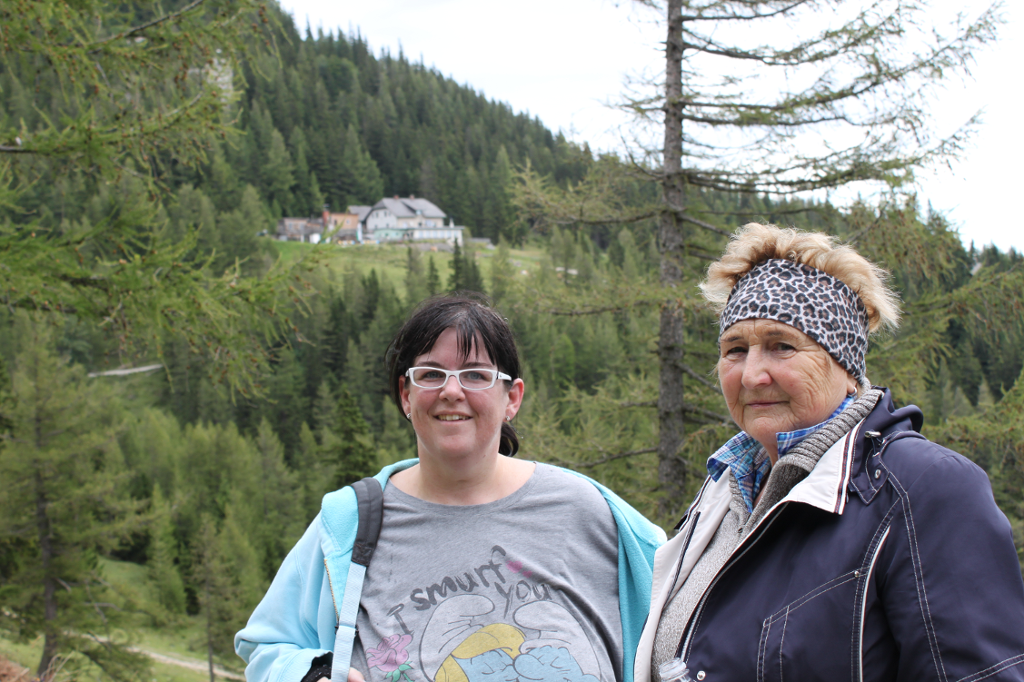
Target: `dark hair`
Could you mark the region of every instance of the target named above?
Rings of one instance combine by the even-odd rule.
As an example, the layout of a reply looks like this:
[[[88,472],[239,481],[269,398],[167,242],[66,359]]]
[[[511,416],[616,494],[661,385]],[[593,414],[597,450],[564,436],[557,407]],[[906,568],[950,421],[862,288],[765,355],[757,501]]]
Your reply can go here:
[[[469,357],[479,336],[489,357],[501,371],[516,379],[521,376],[521,365],[514,336],[508,321],[491,308],[488,300],[481,295],[468,293],[434,296],[422,302],[409,316],[388,346],[385,357],[385,364],[388,374],[391,396],[396,405],[402,410],[399,379],[405,375],[415,358],[430,351],[441,334],[449,328],[456,328],[460,357]],[[510,423],[502,422],[499,453],[514,457],[519,448],[517,433]]]

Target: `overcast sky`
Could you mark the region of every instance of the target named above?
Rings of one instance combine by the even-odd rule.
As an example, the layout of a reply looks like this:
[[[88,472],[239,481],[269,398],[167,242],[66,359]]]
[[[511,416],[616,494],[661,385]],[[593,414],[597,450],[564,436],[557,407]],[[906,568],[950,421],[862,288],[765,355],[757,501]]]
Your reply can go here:
[[[492,98],[539,117],[547,126],[597,150],[619,149],[622,127],[630,122],[625,115],[605,105],[621,98],[627,78],[657,74],[663,66],[662,29],[654,15],[628,0],[521,0],[511,4],[473,0],[280,0],[301,30],[309,25],[349,33],[360,32],[376,53],[385,48],[396,54],[400,47],[411,60],[422,62]],[[956,82],[940,93],[935,108],[940,129],[952,131],[979,109],[984,109],[984,121],[964,159],[938,171],[921,173],[919,197],[950,217],[965,243],[988,244],[1024,251],[1024,228],[1012,204],[1024,187],[1024,127],[1019,120],[1024,60],[1024,15],[1019,0],[1012,0],[1004,10],[1008,21],[997,44],[980,54],[967,83]],[[933,0],[939,11],[955,12],[963,4],[952,0]]]

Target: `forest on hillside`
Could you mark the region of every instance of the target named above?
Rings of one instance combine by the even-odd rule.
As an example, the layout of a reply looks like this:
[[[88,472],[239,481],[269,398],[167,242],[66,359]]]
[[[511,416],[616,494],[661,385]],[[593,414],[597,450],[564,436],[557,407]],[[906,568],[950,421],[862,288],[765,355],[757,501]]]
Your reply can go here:
[[[648,209],[661,195],[653,174],[612,155],[597,155],[523,115],[400,55],[373,55],[363,36],[301,32],[274,5],[248,4],[238,57],[231,91],[197,101],[207,73],[194,64],[213,64],[217,15],[179,25],[164,38],[184,64],[167,88],[144,96],[138,82],[42,67],[59,61],[29,21],[23,50],[5,47],[0,67],[0,129],[4,186],[0,197],[0,526],[0,640],[26,644],[51,634],[71,670],[132,680],[146,664],[136,653],[87,636],[91,631],[130,645],[135,630],[198,627],[194,648],[231,660],[231,640],[327,492],[416,453],[412,431],[388,398],[382,352],[406,313],[427,296],[460,289],[484,292],[513,323],[523,355],[527,398],[515,425],[522,435],[522,456],[576,468],[607,484],[660,524],[671,528],[700,478],[690,475],[679,492],[663,489],[658,479],[656,395],[660,290],[657,216]],[[756,220],[834,233],[889,270],[906,306],[901,330],[871,345],[868,376],[926,412],[925,435],[965,454],[988,471],[998,503],[1011,520],[1018,548],[1024,546],[1024,261],[1020,253],[964,246],[944,217],[901,195],[842,208],[796,199],[691,187],[688,199],[713,230],[686,246],[695,279],[737,226]],[[446,251],[398,245],[337,248],[275,242],[263,236],[278,218],[413,193],[432,200],[477,236],[491,237],[497,247]],[[686,360],[693,384],[679,466],[699,474],[709,453],[736,431],[714,382],[716,325],[708,309],[686,302]],[[192,118],[164,128],[123,123],[142,112],[123,102],[145,102],[156,110],[174,97],[206,107]],[[107,15],[108,31],[152,20],[147,7],[128,5]],[[134,43],[109,57],[131,74],[140,58]],[[598,220],[567,208],[574,201],[606,207]],[[153,363],[161,369],[123,376],[98,374]],[[121,131],[100,140],[96,120]],[[55,616],[44,609],[47,590],[59,606]],[[5,6],[2,23],[24,18]],[[46,154],[17,152],[46,142]],[[193,152],[175,134],[201,141]],[[200,53],[191,63],[184,35]]]

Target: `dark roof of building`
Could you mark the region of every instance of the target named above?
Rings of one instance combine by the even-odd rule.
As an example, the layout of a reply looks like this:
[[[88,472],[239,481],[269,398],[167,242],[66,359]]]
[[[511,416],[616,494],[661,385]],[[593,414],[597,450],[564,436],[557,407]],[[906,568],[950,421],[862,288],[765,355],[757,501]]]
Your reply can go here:
[[[366,216],[369,214],[373,207],[369,206],[351,205],[347,209],[349,214],[350,213],[358,215],[359,221],[361,222],[365,221]]]
[[[384,208],[397,217],[402,218],[413,217],[419,215],[429,218],[438,218],[443,219],[447,217],[443,211],[429,200],[412,196],[403,198],[399,197],[383,199],[373,206],[373,210]]]

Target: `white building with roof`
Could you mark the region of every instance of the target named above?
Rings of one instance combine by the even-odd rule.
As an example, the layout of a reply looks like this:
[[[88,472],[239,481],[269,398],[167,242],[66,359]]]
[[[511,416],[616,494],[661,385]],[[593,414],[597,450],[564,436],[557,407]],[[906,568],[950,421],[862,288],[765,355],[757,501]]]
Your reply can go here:
[[[372,207],[350,206],[348,212],[360,215],[364,228],[364,239],[380,242],[391,241],[414,241],[433,240],[463,243],[463,227],[454,225],[452,220],[445,226],[446,214],[429,200],[411,196],[404,198],[398,196],[383,199]]]

